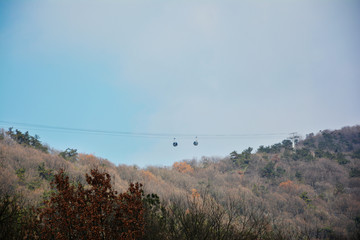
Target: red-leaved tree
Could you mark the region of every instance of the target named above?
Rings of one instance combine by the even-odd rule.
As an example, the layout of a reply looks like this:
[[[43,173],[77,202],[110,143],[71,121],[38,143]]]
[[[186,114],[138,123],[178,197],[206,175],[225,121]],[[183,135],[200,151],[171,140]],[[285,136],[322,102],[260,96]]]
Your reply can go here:
[[[141,184],[137,183],[131,183],[127,192],[118,194],[112,187],[109,173],[102,173],[97,169],[91,169],[91,175],[86,174],[86,180],[89,185],[85,187],[80,184],[76,185],[69,183],[69,178],[62,169],[56,176],[54,180],[51,184],[54,191],[49,201],[45,201],[45,207],[38,209],[39,217],[35,225],[37,232],[28,236],[43,239],[137,239],[144,235],[144,210],[142,200],[143,193]]]

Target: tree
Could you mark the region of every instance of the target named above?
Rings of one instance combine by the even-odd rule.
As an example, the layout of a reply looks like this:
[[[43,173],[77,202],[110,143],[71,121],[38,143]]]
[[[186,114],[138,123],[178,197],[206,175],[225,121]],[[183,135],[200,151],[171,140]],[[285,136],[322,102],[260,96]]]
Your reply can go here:
[[[130,184],[127,192],[119,194],[112,188],[110,175],[107,173],[102,173],[95,169],[91,169],[91,175],[86,174],[86,180],[90,187],[85,187],[80,184],[76,186],[70,184],[69,178],[62,169],[55,177],[51,184],[54,190],[49,201],[45,201],[45,206],[37,209],[38,217],[37,224],[37,229],[32,234],[41,239],[136,239],[141,237],[144,232],[144,224],[142,194],[143,196],[142,185],[138,183]]]
[[[0,192],[0,239],[23,239],[26,234],[30,229],[31,226],[33,226],[34,219],[34,215],[32,210],[25,204],[25,200],[22,196],[18,195],[13,195],[3,194],[3,192]]]
[[[271,146],[268,146],[264,147],[263,145],[259,146],[258,150],[256,151],[259,153],[279,153],[281,149],[282,146],[281,143],[277,143]]]
[[[282,142],[282,146],[287,150],[291,150],[292,148],[292,144],[291,140],[283,140]]]
[[[278,167],[275,169],[275,163],[271,161],[270,161],[264,168],[260,169],[260,176],[263,177],[270,178],[281,177],[285,172],[284,168]]]
[[[72,149],[68,148],[64,151],[59,153],[59,156],[63,157],[63,158],[72,162],[74,162],[78,160],[78,154],[76,149]]]
[[[14,133],[11,126],[11,128],[5,133],[9,136],[15,141],[20,144],[30,146],[46,153],[48,152],[48,147],[44,146],[40,141],[40,137],[37,135],[34,136],[36,137],[31,136],[27,131],[23,134],[20,130],[16,129]]]
[[[275,177],[275,173],[274,169],[275,163],[273,162],[269,162],[265,167],[260,170],[260,174],[262,178],[263,177],[271,178]]]
[[[233,160],[237,159],[238,157],[239,159],[239,154],[235,151],[234,151],[230,153],[230,158]]]
[[[192,173],[194,170],[189,164],[184,161],[182,162],[176,162],[173,164],[173,168],[178,171],[182,173]]]
[[[38,166],[38,171],[39,175],[41,178],[46,180],[49,181],[53,180],[53,170],[51,169],[46,169],[45,164],[44,162],[42,163]]]
[[[307,161],[309,162],[310,161],[314,160],[314,158],[310,150],[306,148],[302,148],[300,149],[296,149],[295,153],[292,155],[292,159],[296,161],[298,160]]]
[[[279,185],[279,187],[280,187],[286,191],[289,192],[293,192],[298,189],[298,187],[293,181],[289,180],[288,180],[284,182],[281,182]]]
[[[230,157],[234,164],[238,167],[246,167],[249,163],[251,159],[251,153],[253,149],[253,148],[250,147],[244,150],[243,150],[241,154],[239,154],[235,151],[234,151],[230,153]]]
[[[300,196],[300,198],[304,200],[306,203],[306,204],[310,204],[312,201],[309,197],[307,192],[302,192]]]

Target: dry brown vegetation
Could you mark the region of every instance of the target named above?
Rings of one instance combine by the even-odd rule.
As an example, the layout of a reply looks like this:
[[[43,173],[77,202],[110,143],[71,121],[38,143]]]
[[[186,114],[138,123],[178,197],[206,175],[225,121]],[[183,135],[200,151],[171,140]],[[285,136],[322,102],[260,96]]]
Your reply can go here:
[[[115,165],[105,159],[86,154],[79,154],[77,161],[70,161],[59,156],[59,151],[52,150],[48,153],[17,143],[3,132],[0,142],[0,196],[13,196],[20,194],[33,205],[40,204],[43,199],[48,199],[51,193],[50,182],[55,173],[63,169],[73,184],[87,185],[85,174],[96,168],[109,174],[113,188],[121,193],[127,191],[130,182],[141,182],[145,193],[144,200],[150,210],[145,213],[145,232],[144,239],[360,239],[360,125],[335,131],[326,130],[316,134],[310,134],[296,145],[296,149],[292,149],[286,141],[272,146],[260,148],[253,154],[250,148],[239,154],[234,151],[230,156],[223,159],[204,157],[200,160],[186,160],[174,163],[173,167],[148,167],[142,170],[135,166]]]

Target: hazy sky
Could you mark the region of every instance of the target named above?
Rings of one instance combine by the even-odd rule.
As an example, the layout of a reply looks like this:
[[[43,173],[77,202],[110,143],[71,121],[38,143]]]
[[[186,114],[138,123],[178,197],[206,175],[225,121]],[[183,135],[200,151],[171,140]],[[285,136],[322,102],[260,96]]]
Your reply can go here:
[[[206,156],[225,156],[234,150],[239,152],[250,146],[256,149],[260,145],[269,145],[285,139],[291,131],[305,134],[323,129],[335,129],[360,123],[360,1],[341,0],[255,1],[149,1],[75,1],[12,1],[0,0],[0,121],[54,126],[58,127],[114,131],[168,134],[163,138],[125,137],[43,129],[0,122],[0,127],[14,127],[40,136],[42,141],[57,149],[76,148],[79,152],[96,154],[116,164],[157,165],[170,165],[175,161]],[[191,146],[194,136],[207,134],[233,134],[250,135],[236,138],[199,138],[199,147]],[[173,137],[178,137],[179,147],[172,147]],[[269,133],[279,134],[271,137],[262,135]],[[185,139],[181,134],[191,135]]]

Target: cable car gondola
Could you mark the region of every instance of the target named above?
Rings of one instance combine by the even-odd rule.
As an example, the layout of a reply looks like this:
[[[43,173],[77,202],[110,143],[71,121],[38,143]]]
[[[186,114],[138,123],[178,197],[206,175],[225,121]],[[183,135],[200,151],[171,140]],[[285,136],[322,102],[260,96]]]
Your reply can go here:
[[[195,140],[193,143],[194,146],[198,146],[197,136]]]
[[[179,146],[178,145],[177,141],[176,143],[176,138],[174,138],[173,145],[175,147]]]

